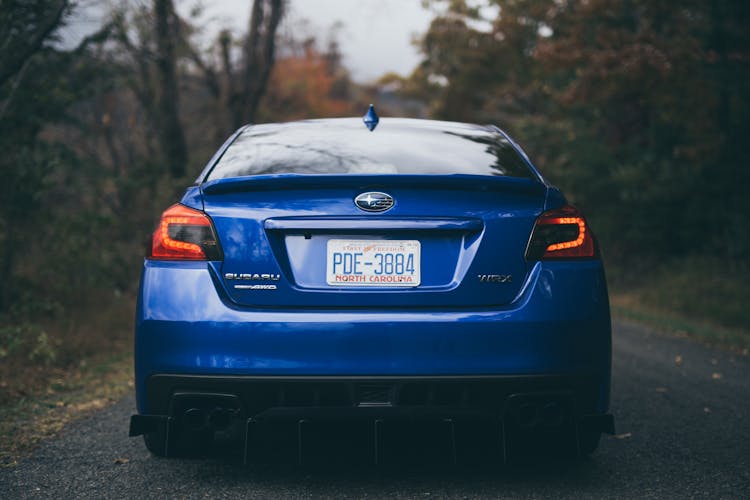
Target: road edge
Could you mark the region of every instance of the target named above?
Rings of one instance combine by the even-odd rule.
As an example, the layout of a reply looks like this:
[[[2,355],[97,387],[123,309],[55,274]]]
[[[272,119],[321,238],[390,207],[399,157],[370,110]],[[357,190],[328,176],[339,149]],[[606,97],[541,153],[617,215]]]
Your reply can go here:
[[[25,398],[7,407],[0,408],[0,468],[14,467],[21,460],[31,454],[39,443],[56,436],[63,431],[66,425],[107,407],[122,399],[133,387],[133,362],[132,353],[128,352],[107,357],[74,370],[63,380],[50,380],[50,386],[46,394],[36,395]]]
[[[614,320],[634,323],[648,328],[656,333],[672,337],[684,338],[699,342],[708,346],[722,348],[746,356],[750,353],[750,332],[722,327],[709,322],[701,322],[693,320],[672,312],[651,308],[633,300],[630,296],[611,294],[610,298],[612,315]]]

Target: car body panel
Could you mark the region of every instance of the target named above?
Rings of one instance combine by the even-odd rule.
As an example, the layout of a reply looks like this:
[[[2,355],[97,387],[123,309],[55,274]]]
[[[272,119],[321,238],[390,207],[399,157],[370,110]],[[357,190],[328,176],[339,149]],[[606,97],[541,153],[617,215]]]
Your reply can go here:
[[[600,383],[601,396],[594,411],[607,411],[611,349],[607,290],[600,261],[582,262],[548,262],[536,264],[520,296],[507,308],[457,309],[432,308],[387,310],[338,309],[297,311],[238,308],[216,288],[216,279],[207,263],[146,262],[138,308],[136,370],[139,412],[148,413],[145,388],[148,377],[157,373],[233,375],[391,375],[570,374],[594,376]]]
[[[234,281],[222,280],[226,292],[236,304],[252,306],[364,306],[379,307],[394,304],[421,306],[475,306],[507,304],[516,296],[530,268],[524,257],[524,250],[536,217],[541,213],[546,192],[541,184],[532,180],[460,176],[445,183],[428,176],[326,176],[322,187],[320,178],[293,176],[286,178],[254,178],[257,184],[249,186],[230,180],[213,181],[203,187],[204,209],[215,225],[225,255],[219,275],[249,273],[281,274],[276,290],[236,289]],[[422,285],[409,289],[348,288],[343,295],[340,288],[327,285],[325,279],[326,242],[336,239],[418,239],[422,246]],[[362,212],[352,201],[360,192],[376,189],[386,190],[396,201],[393,208],[382,214]],[[491,287],[476,277],[483,274],[502,274],[514,278]],[[456,221],[452,226],[444,223],[447,218]]]

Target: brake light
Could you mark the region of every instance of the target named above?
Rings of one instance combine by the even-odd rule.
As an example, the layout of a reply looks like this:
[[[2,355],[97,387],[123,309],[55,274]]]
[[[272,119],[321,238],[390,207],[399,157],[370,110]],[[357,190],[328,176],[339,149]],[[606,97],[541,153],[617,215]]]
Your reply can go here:
[[[148,258],[162,260],[221,260],[221,252],[211,221],[205,213],[180,204],[175,204],[166,210],[162,215],[158,226],[152,235],[152,243]]]
[[[537,218],[527,249],[526,256],[527,260],[538,260],[576,258],[591,258],[596,256],[596,245],[594,237],[581,212],[573,206],[563,206],[563,207],[545,212]]]

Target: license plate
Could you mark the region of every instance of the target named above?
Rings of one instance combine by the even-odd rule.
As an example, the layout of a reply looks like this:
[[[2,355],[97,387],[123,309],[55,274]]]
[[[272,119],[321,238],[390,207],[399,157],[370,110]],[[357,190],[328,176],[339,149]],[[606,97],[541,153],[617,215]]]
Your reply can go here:
[[[421,248],[419,240],[350,240],[332,239],[327,242],[326,278],[328,285],[343,286],[392,287],[417,287],[420,283],[420,254]]]

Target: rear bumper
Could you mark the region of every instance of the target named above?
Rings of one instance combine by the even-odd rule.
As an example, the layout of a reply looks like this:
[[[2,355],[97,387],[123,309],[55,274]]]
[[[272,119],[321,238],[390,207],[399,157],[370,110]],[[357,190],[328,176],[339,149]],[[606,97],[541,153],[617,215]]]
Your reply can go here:
[[[156,375],[148,379],[149,404],[156,410],[154,415],[135,415],[131,418],[130,436],[156,432],[164,442],[164,453],[168,455],[179,447],[179,436],[186,431],[200,433],[232,430],[234,436],[244,439],[245,460],[269,458],[270,451],[297,454],[301,464],[313,441],[324,448],[329,447],[331,434],[346,442],[355,442],[379,463],[389,442],[399,441],[403,452],[404,437],[427,431],[430,443],[446,441],[449,456],[456,462],[463,448],[475,452],[478,446],[500,453],[503,460],[519,451],[531,451],[541,443],[545,450],[582,451],[580,438],[585,434],[614,433],[614,420],[610,414],[587,413],[596,400],[597,381],[586,377],[531,376],[437,377],[284,377]]]
[[[280,408],[295,409],[302,413],[309,410],[333,412],[340,408],[368,409],[355,411],[376,411],[391,412],[395,409],[409,409],[420,408],[437,413],[451,409],[470,409],[499,415],[504,413],[508,398],[517,394],[544,394],[564,398],[571,414],[580,415],[591,413],[596,406],[598,397],[598,381],[591,377],[561,376],[436,376],[432,377],[414,376],[362,376],[358,377],[324,376],[293,377],[275,376],[214,376],[161,374],[150,377],[147,382],[148,403],[151,413],[174,416],[179,416],[183,409],[173,395],[209,395],[224,394],[234,398],[243,418],[256,418],[266,412]]]
[[[543,262],[534,267],[520,296],[507,307],[477,310],[394,309],[384,310],[284,310],[239,308],[219,293],[206,263],[146,262],[136,318],[136,386],[138,410],[140,414],[167,415],[170,393],[179,390],[202,391],[210,379],[210,391],[228,392],[239,379],[261,381],[276,377],[292,377],[301,382],[315,382],[317,377],[337,377],[350,380],[378,380],[394,376],[400,388],[404,381],[442,377],[504,378],[503,395],[526,391],[523,380],[586,380],[583,385],[573,381],[559,389],[586,395],[576,397],[579,413],[601,415],[608,411],[611,349],[609,307],[603,271],[599,261]]]

